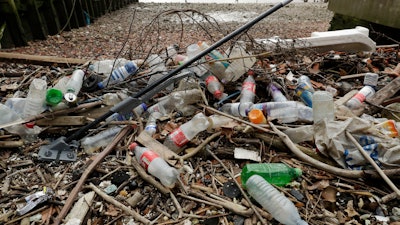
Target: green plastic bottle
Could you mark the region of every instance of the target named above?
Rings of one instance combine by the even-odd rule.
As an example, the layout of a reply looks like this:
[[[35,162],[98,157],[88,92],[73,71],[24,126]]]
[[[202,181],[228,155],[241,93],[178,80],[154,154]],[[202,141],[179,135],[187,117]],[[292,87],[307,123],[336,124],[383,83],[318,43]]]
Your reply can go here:
[[[261,176],[265,179],[270,183],[279,186],[283,186],[289,183],[293,180],[301,176],[302,172],[299,168],[292,168],[282,163],[254,163],[246,164],[242,170],[241,175],[241,180],[242,184],[246,189],[246,182],[252,175],[256,174]]]

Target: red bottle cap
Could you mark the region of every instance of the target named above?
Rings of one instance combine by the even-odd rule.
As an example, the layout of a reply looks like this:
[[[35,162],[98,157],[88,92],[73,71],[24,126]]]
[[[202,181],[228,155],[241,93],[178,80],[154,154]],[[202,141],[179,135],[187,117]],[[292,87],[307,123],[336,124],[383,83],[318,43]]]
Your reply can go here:
[[[132,151],[139,145],[135,142],[133,142],[133,143],[129,145],[129,150]]]
[[[29,123],[25,123],[25,126],[28,128],[33,128],[35,124],[35,122],[27,122]]]
[[[220,99],[221,98],[223,93],[219,90],[216,90],[214,93],[214,97],[218,99]]]

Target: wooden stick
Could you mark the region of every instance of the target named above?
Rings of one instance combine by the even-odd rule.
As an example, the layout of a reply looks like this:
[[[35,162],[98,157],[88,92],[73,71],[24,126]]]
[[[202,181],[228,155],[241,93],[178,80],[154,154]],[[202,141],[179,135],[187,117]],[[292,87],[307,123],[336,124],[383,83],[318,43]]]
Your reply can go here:
[[[346,131],[346,136],[350,139],[360,152],[367,161],[375,168],[378,173],[389,186],[397,195],[399,198],[400,196],[400,191],[396,186],[388,177],[383,171],[370,156],[366,153],[362,147],[353,136],[350,132]]]
[[[131,127],[127,126],[119,132],[119,133],[109,145],[99,154],[96,157],[90,165],[86,168],[78,182],[74,188],[70,193],[67,200],[66,201],[64,206],[55,220],[56,221],[52,224],[55,225],[59,225],[70,209],[77,196],[83,185],[86,180],[93,171],[98,164],[110,153],[119,142],[123,138],[124,138],[131,129]]]

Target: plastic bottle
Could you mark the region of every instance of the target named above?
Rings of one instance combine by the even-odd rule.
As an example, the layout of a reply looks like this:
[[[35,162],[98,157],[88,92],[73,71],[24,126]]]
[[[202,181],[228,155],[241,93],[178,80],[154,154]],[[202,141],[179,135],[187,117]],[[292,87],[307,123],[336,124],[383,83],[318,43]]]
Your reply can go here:
[[[91,136],[82,138],[81,141],[81,146],[87,154],[92,154],[98,150],[108,145],[116,135],[122,128],[123,127],[117,126],[113,126],[96,134],[96,135]]]
[[[85,74],[83,70],[77,69],[79,70],[75,70],[72,74],[66,85],[66,91],[64,95],[65,100],[69,102],[75,102],[77,99],[78,94],[82,88],[83,80]]]
[[[199,60],[198,59],[197,65],[194,65],[190,67],[187,68],[192,71],[196,74],[196,75],[200,77],[204,75],[209,69],[209,68],[208,64],[204,63],[205,61],[204,57]],[[185,58],[183,62],[184,62],[191,59],[197,55],[201,52],[200,46],[197,44],[190,44],[186,49],[187,58]]]
[[[209,127],[210,124],[207,117],[202,113],[198,113],[190,120],[183,124],[168,135],[163,144],[171,150],[177,153],[179,153],[182,147],[195,137],[197,134],[205,130]]]
[[[364,77],[363,85],[366,86],[370,86],[374,88],[376,88],[378,82],[379,76],[378,74],[374,73],[366,73]]]
[[[222,85],[219,81],[217,77],[213,75],[209,75],[205,80],[206,86],[208,91],[213,94],[213,96],[217,99],[221,99],[223,96],[224,87]]]
[[[284,102],[266,102],[254,104],[251,109],[259,109],[263,111],[264,115],[266,115],[272,119],[277,119],[284,123],[290,123],[298,121],[311,122],[313,121],[313,112],[312,108],[306,106],[300,102],[294,101],[288,101]]]
[[[233,121],[233,119],[224,116],[222,115],[214,114],[208,117],[210,124],[208,128],[209,129],[216,129],[221,127]]]
[[[89,69],[97,73],[102,74],[110,74],[114,68],[118,68],[123,66],[129,61],[123,58],[119,58],[115,60],[106,59],[106,60],[95,61],[91,66],[90,64]]]
[[[225,72],[226,75],[224,79],[220,79],[222,83],[224,83],[233,82],[237,80],[244,74],[253,66],[256,61],[256,57],[251,57],[249,56],[251,55],[246,52],[245,47],[238,43],[236,43],[228,53],[228,57],[233,59],[228,67]]]
[[[303,75],[299,77],[297,86],[295,90],[296,93],[307,106],[312,107],[312,96],[314,92],[314,88],[312,86],[310,78],[307,76]]]
[[[41,113],[45,110],[45,106],[44,108],[45,103],[47,87],[47,83],[45,80],[36,78],[31,82],[25,104],[24,109],[23,117],[26,118],[31,116],[35,116]]]
[[[246,182],[247,192],[265,209],[274,217],[274,219],[285,225],[307,225],[308,223],[302,220],[297,209],[293,203],[274,187],[270,184],[262,177],[256,174],[250,177]]]
[[[222,53],[217,50],[214,49],[209,53],[208,54],[212,59],[219,60],[226,58]],[[203,51],[210,47],[207,43],[203,41],[199,41],[197,44],[199,47],[201,51]],[[221,61],[217,63],[221,63],[225,68],[228,68],[229,64],[227,61]]]
[[[345,103],[346,104],[344,105],[353,110],[361,108],[363,105],[363,101],[364,103],[365,99],[370,97],[374,95],[375,93],[375,91],[373,87],[369,86],[364,86],[358,93],[353,96],[350,100]]]
[[[219,108],[219,111],[221,111],[225,113],[229,114],[233,116],[239,117],[241,116],[239,112],[239,107],[240,103],[238,102],[234,103],[226,103]]]
[[[150,67],[150,73],[152,73],[148,81],[148,85],[149,85],[155,82],[161,78],[166,72],[167,74],[167,69],[163,59],[158,55],[156,54],[151,54],[146,61]],[[171,90],[172,90],[173,86],[169,86],[168,89]]]
[[[173,188],[178,178],[179,172],[173,167],[172,167],[163,159],[155,152],[145,147],[140,147],[137,143],[133,142],[129,147],[129,149],[134,151],[136,158],[141,165],[152,175],[158,178],[165,187]]]
[[[246,117],[248,112],[253,104],[254,104],[255,94],[256,88],[256,84],[253,76],[253,72],[248,72],[248,77],[246,78],[242,84],[242,87],[240,99],[239,112],[241,116]]]
[[[294,168],[290,167],[283,163],[251,163],[245,165],[242,170],[241,175],[241,179],[242,183],[246,188],[246,182],[251,176],[255,174],[259,175],[265,179],[271,184],[279,186],[284,186],[291,182],[295,179],[301,176],[302,172],[299,168]]]
[[[317,91],[313,94],[312,98],[313,112],[313,119],[314,123],[318,123],[317,122],[326,118],[327,121],[334,121],[335,117],[334,110],[334,104],[333,97],[331,93],[326,91]]]
[[[100,89],[102,89],[109,85],[115,84],[121,82],[136,72],[138,68],[135,62],[131,61],[128,61],[125,65],[113,70],[111,74],[105,79],[97,84]]]
[[[269,91],[272,97],[273,101],[278,102],[282,102],[287,101],[287,99],[277,87],[272,83],[269,86]]]
[[[257,109],[251,109],[249,113],[248,112],[248,117],[251,122],[255,124],[265,124],[267,121],[265,116],[262,111],[263,110]]]
[[[146,123],[145,128],[144,130],[150,135],[152,135],[156,133],[157,129],[157,119],[158,119],[163,115],[159,112],[154,112],[149,115],[149,116]]]

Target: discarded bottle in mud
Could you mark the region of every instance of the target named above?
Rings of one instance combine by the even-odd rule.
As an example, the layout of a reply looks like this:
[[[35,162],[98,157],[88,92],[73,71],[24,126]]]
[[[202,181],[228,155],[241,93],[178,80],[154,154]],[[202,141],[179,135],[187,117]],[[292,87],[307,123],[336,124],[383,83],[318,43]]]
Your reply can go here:
[[[255,93],[256,89],[256,85],[255,80],[253,75],[254,75],[253,71],[249,71],[248,73],[248,77],[246,78],[242,84],[242,88],[241,92],[239,108],[239,112],[241,116],[246,117],[250,109],[254,103],[255,98],[256,94]]]
[[[164,61],[159,55],[155,54],[151,54],[146,61],[150,68],[150,71],[151,75],[148,81],[148,84],[146,85],[150,85],[152,84],[158,80],[168,72]],[[167,90],[172,90],[173,88],[173,84],[172,84],[167,87]]]
[[[244,74],[253,66],[256,61],[256,57],[249,57],[252,56],[248,53],[247,53],[244,46],[238,43],[237,43],[228,51],[228,58],[232,58],[231,62],[225,72],[225,76],[224,78],[220,78],[221,82],[224,83],[233,82],[237,80]]]
[[[191,140],[199,133],[205,130],[209,127],[210,124],[208,118],[202,113],[198,113],[190,120],[183,124],[168,135],[163,144],[171,150],[177,153],[179,153],[184,145],[185,145]]]
[[[213,75],[209,75],[205,80],[205,83],[208,91],[217,99],[221,99],[223,96],[224,87],[222,85],[219,81],[217,77]]]
[[[269,91],[271,95],[274,102],[283,102],[287,101],[287,99],[279,89],[272,83],[267,87],[269,87]]]
[[[299,77],[297,86],[295,90],[296,93],[300,98],[307,106],[312,107],[312,96],[315,90],[314,89],[312,86],[310,78],[307,76],[303,75]]]
[[[106,78],[102,81],[98,83],[98,87],[101,89],[105,88],[106,86],[122,82],[123,81],[136,72],[138,68],[135,62],[132,61],[128,61],[125,65],[113,70],[111,74]]]
[[[294,168],[290,167],[283,163],[251,163],[245,165],[242,170],[241,175],[241,183],[245,186],[247,181],[251,176],[255,174],[259,175],[265,179],[271,184],[279,186],[284,186],[291,182],[295,179],[301,176],[302,172],[299,168]]]
[[[44,79],[34,78],[29,86],[29,90],[27,95],[23,113],[23,117],[26,118],[31,116],[35,116],[41,113],[46,110],[45,106],[47,87],[47,83]]]
[[[91,154],[108,145],[118,133],[122,128],[123,127],[117,126],[113,126],[92,136],[85,137],[81,139],[81,146],[87,154]]]
[[[172,167],[154,151],[149,149],[145,147],[141,147],[135,142],[129,145],[129,150],[134,151],[137,160],[145,169],[147,171],[152,175],[158,178],[165,187],[173,188],[178,178],[179,172],[173,167]]]
[[[309,122],[313,122],[313,112],[312,108],[305,106],[303,103],[295,101],[288,101],[284,102],[266,102],[254,104],[251,109],[258,109],[262,110],[265,115],[272,119],[277,119],[283,123],[290,123],[298,121]]]
[[[306,221],[302,220],[296,207],[290,200],[267,181],[259,175],[255,174],[255,175],[250,176],[246,183],[247,192],[265,209],[279,222],[286,225],[305,225],[309,224]]]
[[[326,121],[334,121],[335,117],[334,108],[334,104],[333,97],[331,93],[326,91],[317,91],[313,94],[312,98],[313,110],[313,119],[314,123],[316,123],[321,120],[326,119],[328,120]]]
[[[251,122],[255,124],[263,124],[267,123],[266,117],[265,116],[261,109],[251,109],[249,113],[248,112],[248,117]]]
[[[366,99],[374,95],[375,93],[375,91],[373,87],[369,86],[364,86],[360,91],[353,96],[350,100],[345,103],[346,104],[344,105],[353,110],[359,109],[359,108],[363,107],[363,103],[365,100]]]
[[[64,97],[67,102],[75,102],[77,99],[78,94],[82,88],[83,80],[85,74],[83,70],[77,69],[79,70],[75,70],[72,74],[66,85]]]

